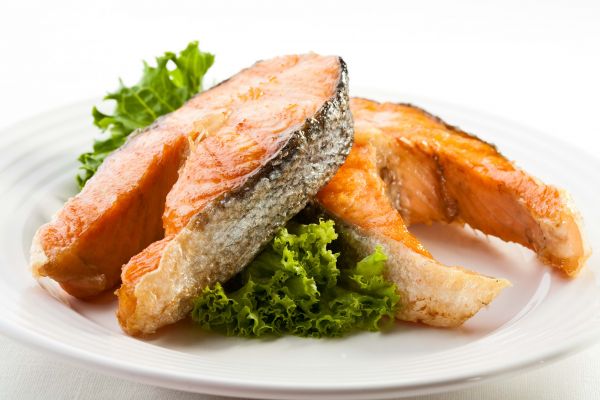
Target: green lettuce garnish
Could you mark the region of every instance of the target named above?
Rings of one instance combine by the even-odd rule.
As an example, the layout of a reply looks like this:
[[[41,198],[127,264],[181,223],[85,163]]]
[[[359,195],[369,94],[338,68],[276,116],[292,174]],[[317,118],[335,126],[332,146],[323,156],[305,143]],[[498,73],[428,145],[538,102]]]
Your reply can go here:
[[[191,318],[203,328],[234,336],[259,337],[265,335],[291,334],[304,337],[338,337],[356,330],[378,331],[392,321],[399,301],[395,286],[384,278],[383,273],[387,258],[380,247],[351,268],[337,268],[338,254],[334,254],[328,247],[337,237],[333,221],[321,221],[317,224],[300,225],[293,228],[294,234],[282,228],[265,250],[239,275],[226,285],[237,284],[237,289],[229,291],[219,284],[205,290],[195,301]]]
[[[128,135],[137,129],[143,128],[149,125],[159,117],[175,110],[194,95],[202,90],[202,80],[207,71],[212,65],[214,61],[214,55],[199,50],[198,41],[193,41],[178,55],[168,51],[162,56],[156,58],[156,66],[152,67],[145,62],[142,77],[138,83],[130,87],[125,86],[121,80],[119,90],[106,94],[104,100],[114,100],[116,105],[112,115],[102,113],[94,106],[92,113],[95,125],[103,131],[108,133],[107,137],[94,142],[93,151],[79,155],[78,159],[81,164],[77,179],[80,189],[92,177],[106,157],[124,143]]]

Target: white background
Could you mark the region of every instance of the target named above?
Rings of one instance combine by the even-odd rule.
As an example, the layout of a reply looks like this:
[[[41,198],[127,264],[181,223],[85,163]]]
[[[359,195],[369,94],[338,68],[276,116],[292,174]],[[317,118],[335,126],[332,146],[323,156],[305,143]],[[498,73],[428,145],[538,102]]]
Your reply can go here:
[[[398,92],[451,102],[508,118],[571,142],[582,150],[600,156],[600,2],[586,1],[433,1],[379,2],[281,1],[239,2],[113,1],[55,1],[3,0],[0,4],[0,128],[42,111],[86,98],[97,97],[114,88],[119,75],[131,84],[139,74],[142,58],[148,60],[166,50],[180,50],[191,40],[198,39],[202,49],[216,53],[216,61],[208,81],[218,81],[257,60],[280,54],[311,51],[342,55],[349,65],[351,85],[394,89]],[[0,337],[0,398],[22,398],[201,399],[208,398],[126,382],[73,367]],[[542,369],[459,392],[430,397],[437,399],[537,398],[554,399],[600,399],[600,345],[573,357]],[[600,194],[600,188],[589,189]]]

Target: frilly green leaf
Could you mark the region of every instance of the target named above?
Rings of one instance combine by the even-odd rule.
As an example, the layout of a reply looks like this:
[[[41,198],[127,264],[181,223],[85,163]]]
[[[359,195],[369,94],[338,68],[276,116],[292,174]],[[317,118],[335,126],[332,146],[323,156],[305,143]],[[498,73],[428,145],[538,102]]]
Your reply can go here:
[[[318,224],[298,225],[291,228],[292,232],[282,229],[260,255],[237,277],[238,289],[228,292],[220,283],[206,290],[195,300],[191,318],[203,328],[233,336],[256,337],[267,335],[278,336],[288,334],[305,337],[338,337],[357,330],[377,331],[383,328],[392,321],[399,301],[395,285],[387,281],[383,275],[387,258],[380,247],[352,268],[338,268],[337,262],[339,254],[334,253],[328,248],[337,237],[333,221],[319,221]]]
[[[95,173],[106,157],[121,146],[133,131],[146,127],[159,117],[177,109],[195,94],[202,90],[202,79],[214,61],[214,55],[199,50],[197,41],[193,41],[178,55],[168,51],[162,56],[157,58],[155,68],[144,62],[143,75],[138,83],[130,87],[125,86],[121,80],[119,90],[107,94],[104,99],[115,102],[115,107],[112,115],[102,113],[94,106],[92,113],[95,125],[109,136],[95,142],[92,151],[79,156],[80,172],[77,176],[77,181],[81,189]]]

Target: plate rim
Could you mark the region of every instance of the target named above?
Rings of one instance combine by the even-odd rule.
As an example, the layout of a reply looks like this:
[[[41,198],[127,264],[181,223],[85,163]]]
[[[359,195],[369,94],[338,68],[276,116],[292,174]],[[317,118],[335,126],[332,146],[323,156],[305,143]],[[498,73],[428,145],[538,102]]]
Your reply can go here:
[[[190,385],[185,376],[167,371],[157,372],[153,369],[83,351],[77,347],[67,345],[61,342],[45,338],[17,325],[5,323],[0,317],[0,326],[2,333],[20,343],[39,350],[47,354],[55,355],[71,364],[107,374],[115,377],[153,386],[157,386],[194,393],[225,396],[274,399],[282,398],[301,399],[307,396],[329,399],[360,399],[369,398],[375,393],[382,399],[437,393],[458,390],[481,383],[512,376],[520,372],[532,370],[575,354],[595,344],[600,342],[600,329],[588,332],[569,344],[557,350],[548,350],[542,357],[537,353],[516,364],[505,364],[501,367],[489,370],[477,376],[465,376],[433,382],[410,385],[394,384],[362,384],[350,388],[347,383],[342,386],[310,387],[287,384],[256,384],[242,383],[225,379],[205,378],[194,374],[194,384]],[[202,391],[194,390],[201,387]]]

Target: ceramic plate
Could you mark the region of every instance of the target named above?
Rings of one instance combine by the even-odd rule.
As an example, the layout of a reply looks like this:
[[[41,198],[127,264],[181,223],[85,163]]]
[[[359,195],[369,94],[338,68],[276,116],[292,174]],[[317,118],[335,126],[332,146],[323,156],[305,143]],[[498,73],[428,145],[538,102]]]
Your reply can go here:
[[[600,335],[599,258],[593,255],[579,278],[569,281],[540,264],[529,250],[460,227],[448,226],[415,227],[413,231],[440,261],[448,264],[462,265],[489,275],[508,278],[514,285],[458,330],[445,330],[400,323],[390,332],[381,334],[361,333],[343,339],[319,340],[288,337],[272,340],[252,340],[222,337],[204,333],[185,322],[169,328],[149,340],[134,339],[122,333],[114,316],[116,305],[114,296],[109,295],[92,303],[76,301],[50,285],[45,291],[31,277],[28,269],[29,247],[33,234],[75,191],[76,155],[88,149],[97,130],[92,126],[90,111],[93,102],[89,100],[49,112],[0,132],[0,313],[0,332],[89,368],[141,382],[189,391],[235,396],[291,399],[311,397],[348,399],[396,397],[450,390],[552,361],[590,343]],[[448,104],[397,94],[370,90],[359,94],[383,100],[410,101],[497,145],[506,156],[544,180],[565,188],[571,192],[587,223],[586,230],[592,248],[600,249],[600,209],[596,195],[600,186],[600,161],[536,131],[502,119]]]

